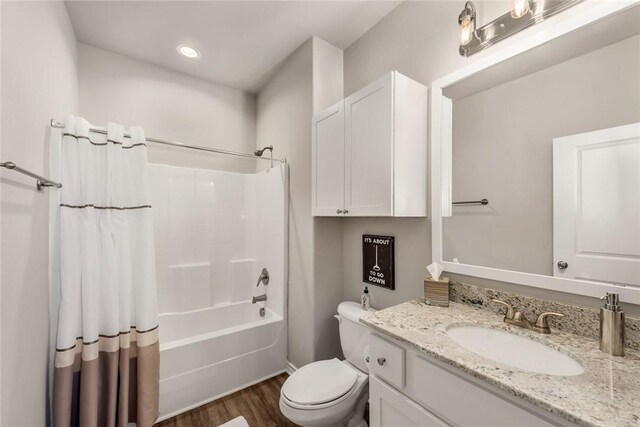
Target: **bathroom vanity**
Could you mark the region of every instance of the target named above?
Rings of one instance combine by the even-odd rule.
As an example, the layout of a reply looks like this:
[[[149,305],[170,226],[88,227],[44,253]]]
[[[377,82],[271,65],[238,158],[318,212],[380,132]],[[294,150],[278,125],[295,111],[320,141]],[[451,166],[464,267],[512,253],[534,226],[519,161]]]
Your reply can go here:
[[[447,308],[429,306],[419,298],[363,317],[360,321],[374,330],[370,343],[370,426],[375,427],[400,426],[459,426],[482,427],[511,426],[637,426],[640,422],[640,409],[637,404],[637,397],[640,393],[640,354],[635,350],[628,350],[625,358],[609,356],[599,351],[597,341],[571,333],[557,331],[544,335],[505,324],[501,316],[492,311],[454,302]],[[503,361],[497,362],[467,349],[455,342],[450,332],[458,328],[487,329],[499,338],[485,337],[485,349]],[[503,335],[523,341],[523,353],[518,354],[518,345],[500,346]]]

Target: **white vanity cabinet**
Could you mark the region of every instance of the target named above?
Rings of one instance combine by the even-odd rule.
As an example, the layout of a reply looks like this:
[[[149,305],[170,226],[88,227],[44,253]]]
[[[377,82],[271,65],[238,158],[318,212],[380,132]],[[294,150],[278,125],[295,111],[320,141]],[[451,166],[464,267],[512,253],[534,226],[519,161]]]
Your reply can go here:
[[[312,208],[314,216],[402,216],[415,217],[426,216],[427,120],[427,88],[394,70],[313,118],[312,129]]]
[[[431,413],[398,391],[388,386],[374,376],[371,376],[369,384],[369,402],[370,406],[369,417],[371,427],[381,426],[406,427],[445,427],[448,425]]]
[[[370,337],[370,427],[377,427],[436,427],[452,426],[469,427],[502,427],[521,426],[532,427],[575,426],[552,414],[535,407],[440,361],[399,342],[375,334]],[[403,376],[398,379],[398,372]]]

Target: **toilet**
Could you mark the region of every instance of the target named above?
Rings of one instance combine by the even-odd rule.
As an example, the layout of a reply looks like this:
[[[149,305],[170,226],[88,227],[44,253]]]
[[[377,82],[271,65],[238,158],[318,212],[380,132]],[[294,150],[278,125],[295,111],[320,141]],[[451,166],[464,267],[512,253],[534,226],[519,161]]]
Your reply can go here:
[[[290,421],[302,426],[349,427],[368,427],[364,417],[364,412],[368,397],[368,364],[367,360],[369,328],[359,323],[359,318],[367,312],[359,304],[352,302],[342,302],[338,307],[339,330],[341,346],[346,359],[342,361],[336,358],[314,362],[304,366],[293,373],[282,386],[279,405],[282,412]]]

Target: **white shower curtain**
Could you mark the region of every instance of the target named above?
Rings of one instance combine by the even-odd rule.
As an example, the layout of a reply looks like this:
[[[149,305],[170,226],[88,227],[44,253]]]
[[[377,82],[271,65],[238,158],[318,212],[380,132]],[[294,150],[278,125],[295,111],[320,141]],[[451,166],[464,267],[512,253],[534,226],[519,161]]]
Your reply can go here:
[[[126,426],[129,421],[143,427],[153,425],[158,414],[159,349],[158,338],[158,320],[152,214],[146,179],[147,156],[144,135],[141,128],[129,128],[129,136],[125,136],[123,126],[109,123],[106,136],[90,131],[91,126],[86,120],[69,116],[60,143],[60,175],[62,184],[59,213],[60,289],[61,295],[54,366],[53,413],[55,426]]]

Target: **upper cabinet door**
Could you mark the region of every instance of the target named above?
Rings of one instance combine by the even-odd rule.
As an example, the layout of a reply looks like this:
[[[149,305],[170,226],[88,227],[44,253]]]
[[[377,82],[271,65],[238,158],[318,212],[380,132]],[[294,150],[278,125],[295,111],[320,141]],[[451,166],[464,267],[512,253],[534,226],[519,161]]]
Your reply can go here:
[[[341,101],[324,112],[314,117],[312,124],[312,148],[313,152],[312,159],[312,185],[314,190],[312,194],[312,202],[313,216],[342,216],[344,209],[344,155],[345,151],[344,136],[344,102]]]
[[[393,216],[393,163],[394,159],[393,144],[393,73],[389,73],[380,79],[345,99],[345,207],[348,216]]]

